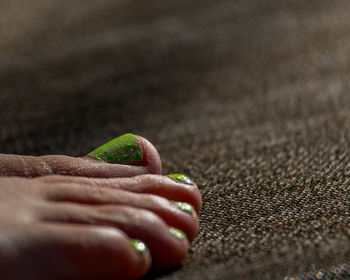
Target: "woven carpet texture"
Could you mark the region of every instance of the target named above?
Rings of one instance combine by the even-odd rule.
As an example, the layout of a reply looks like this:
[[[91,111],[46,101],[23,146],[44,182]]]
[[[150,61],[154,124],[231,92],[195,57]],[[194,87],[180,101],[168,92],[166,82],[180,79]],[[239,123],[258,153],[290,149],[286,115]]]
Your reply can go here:
[[[101,0],[97,1],[55,0],[47,1],[7,0],[0,3],[0,152],[32,155],[47,154],[84,155],[97,146],[125,132],[132,132],[147,137],[157,147],[163,160],[164,174],[175,172],[185,173],[197,182],[203,197],[200,233],[194,242],[184,265],[172,271],[147,277],[162,279],[350,279],[350,220],[349,211],[350,185],[350,93],[350,0],[300,0],[187,0],[167,1]]]

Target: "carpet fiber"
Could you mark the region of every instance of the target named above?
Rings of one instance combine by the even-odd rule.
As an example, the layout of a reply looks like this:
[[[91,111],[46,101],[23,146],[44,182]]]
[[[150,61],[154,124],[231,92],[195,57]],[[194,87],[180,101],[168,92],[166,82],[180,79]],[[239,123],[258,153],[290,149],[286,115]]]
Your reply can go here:
[[[42,154],[84,155],[97,146],[125,132],[132,132],[146,137],[155,144],[161,155],[165,173],[180,172],[187,174],[197,182],[203,197],[200,231],[183,266],[172,271],[148,277],[160,279],[284,279],[350,279],[350,218],[349,211],[350,185],[350,92],[350,0],[298,0],[240,0],[232,1],[218,0],[136,1],[112,0],[89,1],[67,0],[39,1],[13,0],[0,2],[0,152],[37,155]]]

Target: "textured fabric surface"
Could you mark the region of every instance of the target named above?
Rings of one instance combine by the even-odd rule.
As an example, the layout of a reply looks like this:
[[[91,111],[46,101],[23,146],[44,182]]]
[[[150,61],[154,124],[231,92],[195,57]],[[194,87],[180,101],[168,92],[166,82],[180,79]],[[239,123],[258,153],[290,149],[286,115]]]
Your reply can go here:
[[[172,271],[148,278],[171,279],[303,279],[350,278],[350,230],[349,202],[350,180],[349,89],[350,51],[350,2],[346,0],[278,0],[238,0],[234,1],[216,0],[139,1],[107,0],[92,1],[62,0],[43,1],[11,0],[0,3],[0,153],[84,155],[97,146],[125,132],[137,133],[150,139],[160,151],[165,172],[182,172],[193,178],[200,187],[203,198],[200,232],[184,265]]]

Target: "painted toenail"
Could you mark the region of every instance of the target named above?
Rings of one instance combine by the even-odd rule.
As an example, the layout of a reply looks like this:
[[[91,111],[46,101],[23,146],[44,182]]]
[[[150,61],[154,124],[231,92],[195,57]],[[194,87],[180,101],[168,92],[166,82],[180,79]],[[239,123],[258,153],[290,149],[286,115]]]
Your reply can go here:
[[[142,254],[146,252],[147,250],[147,249],[146,245],[142,242],[138,240],[132,239],[130,239],[129,242],[132,247],[139,253]]]
[[[136,136],[129,133],[130,134],[125,134],[119,137],[112,140],[96,149],[88,154],[89,155],[109,163],[120,163],[127,164],[140,161],[143,159],[143,153],[140,142]]]
[[[176,205],[179,209],[185,212],[191,213],[191,215],[194,211],[194,207],[191,204],[183,202],[173,201],[171,202]]]
[[[169,229],[170,233],[174,235],[176,237],[181,240],[184,240],[186,236],[186,234],[182,231],[178,229],[171,227]]]
[[[167,176],[181,183],[192,185],[195,185],[193,181],[187,176],[183,174],[171,174]]]

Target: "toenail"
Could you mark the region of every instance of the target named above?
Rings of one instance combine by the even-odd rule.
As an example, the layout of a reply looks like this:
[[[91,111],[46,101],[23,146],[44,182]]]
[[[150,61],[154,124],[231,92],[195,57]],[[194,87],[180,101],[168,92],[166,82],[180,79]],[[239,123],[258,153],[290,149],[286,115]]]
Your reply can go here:
[[[184,240],[186,238],[186,234],[182,231],[176,228],[170,227],[169,229],[170,233],[174,235],[176,237],[181,240]]]
[[[183,174],[171,174],[167,176],[174,180],[178,182],[191,185],[195,185],[193,181],[187,176]]]
[[[194,208],[191,204],[183,202],[173,201],[171,202],[176,205],[179,209],[185,212],[193,214],[192,213],[194,212]]]
[[[129,240],[130,245],[134,248],[134,250],[141,254],[145,253],[147,250],[147,249],[146,245],[142,242],[138,240],[132,239]]]
[[[109,163],[120,163],[127,164],[140,161],[143,159],[143,153],[139,139],[135,135],[128,133],[130,134],[125,134],[119,137],[112,140],[96,149],[88,154],[89,155]]]

